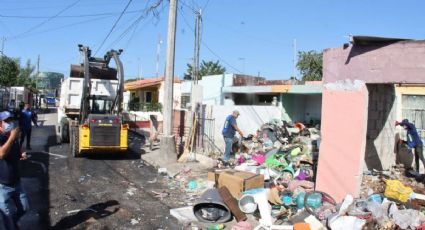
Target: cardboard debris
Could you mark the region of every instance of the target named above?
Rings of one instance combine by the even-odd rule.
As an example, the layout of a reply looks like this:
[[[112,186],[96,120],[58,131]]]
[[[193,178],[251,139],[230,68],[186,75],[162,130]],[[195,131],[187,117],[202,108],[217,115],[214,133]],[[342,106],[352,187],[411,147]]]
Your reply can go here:
[[[232,195],[236,198],[240,198],[243,192],[250,189],[259,188],[264,188],[264,176],[248,172],[238,171],[225,171],[220,173],[218,180],[218,188],[226,186],[229,190]]]

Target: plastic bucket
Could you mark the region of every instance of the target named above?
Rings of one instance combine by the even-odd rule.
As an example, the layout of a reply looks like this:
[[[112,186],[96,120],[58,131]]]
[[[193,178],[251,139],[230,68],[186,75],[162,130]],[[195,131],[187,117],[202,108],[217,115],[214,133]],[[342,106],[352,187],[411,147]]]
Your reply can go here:
[[[209,189],[202,194],[199,201],[195,204],[193,208],[194,214],[197,219],[202,222],[219,223],[223,223],[232,220],[232,215],[229,209],[225,204],[217,189]]]

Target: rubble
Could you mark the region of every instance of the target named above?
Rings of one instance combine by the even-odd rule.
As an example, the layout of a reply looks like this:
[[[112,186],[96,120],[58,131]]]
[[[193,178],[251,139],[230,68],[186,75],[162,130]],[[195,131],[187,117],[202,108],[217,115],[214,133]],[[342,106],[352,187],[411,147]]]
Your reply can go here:
[[[320,134],[318,127],[307,127],[303,124],[298,123],[292,126],[284,121],[273,120],[268,123],[262,125],[255,135],[251,135],[240,140],[235,140],[234,148],[238,150],[235,155],[233,167],[223,167],[219,164],[215,170],[209,172],[206,180],[193,173],[189,168],[185,168],[174,177],[169,179],[168,184],[170,189],[179,189],[187,192],[186,211],[190,209],[199,222],[220,224],[229,222],[235,217],[236,224],[228,225],[235,229],[392,229],[416,229],[425,226],[425,189],[420,176],[406,170],[400,165],[394,166],[391,170],[383,171],[372,170],[364,172],[360,194],[357,198],[348,194],[342,202],[338,203],[330,196],[324,192],[315,190],[315,184],[317,161],[319,156]],[[211,196],[212,188],[216,188],[215,201],[205,197]],[[226,191],[226,194],[217,190]],[[255,222],[249,221],[253,218]]]

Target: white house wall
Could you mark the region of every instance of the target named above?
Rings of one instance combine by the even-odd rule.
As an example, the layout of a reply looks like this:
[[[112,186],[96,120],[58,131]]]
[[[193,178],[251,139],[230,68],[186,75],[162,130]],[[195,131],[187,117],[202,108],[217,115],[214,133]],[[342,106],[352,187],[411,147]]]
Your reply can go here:
[[[199,80],[199,84],[203,86],[204,89],[203,94],[203,104],[212,105],[221,105],[223,104],[225,100],[224,95],[222,91],[223,89],[221,88],[228,86],[232,86],[233,84],[233,74],[226,74],[222,75],[218,75],[204,76],[200,82]]]
[[[215,119],[215,126],[214,128],[215,132],[214,140],[215,138],[215,143],[220,149],[224,150],[224,141],[222,135],[222,130],[224,123],[226,117],[231,114],[234,110],[238,110],[241,113],[237,120],[238,127],[241,129],[245,136],[251,134],[255,134],[262,124],[268,122],[272,119],[281,119],[281,111],[278,107],[274,106],[223,106],[217,105],[215,106],[210,106],[213,108],[208,108],[207,111],[212,110],[212,114],[211,118]]]
[[[173,99],[174,103],[173,104],[175,109],[181,108],[181,83],[174,83],[173,90]],[[165,86],[164,82],[162,82],[158,90],[159,94],[158,95],[158,102],[164,105],[164,91],[165,89],[164,84]]]

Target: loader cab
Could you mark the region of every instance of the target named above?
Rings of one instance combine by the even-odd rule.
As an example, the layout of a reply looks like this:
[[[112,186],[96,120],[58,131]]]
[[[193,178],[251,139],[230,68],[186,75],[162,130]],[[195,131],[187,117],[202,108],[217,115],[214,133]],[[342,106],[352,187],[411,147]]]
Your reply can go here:
[[[89,102],[89,113],[92,114],[107,114],[111,113],[111,111],[113,104],[113,98],[105,96],[98,96],[94,95],[90,97]]]

